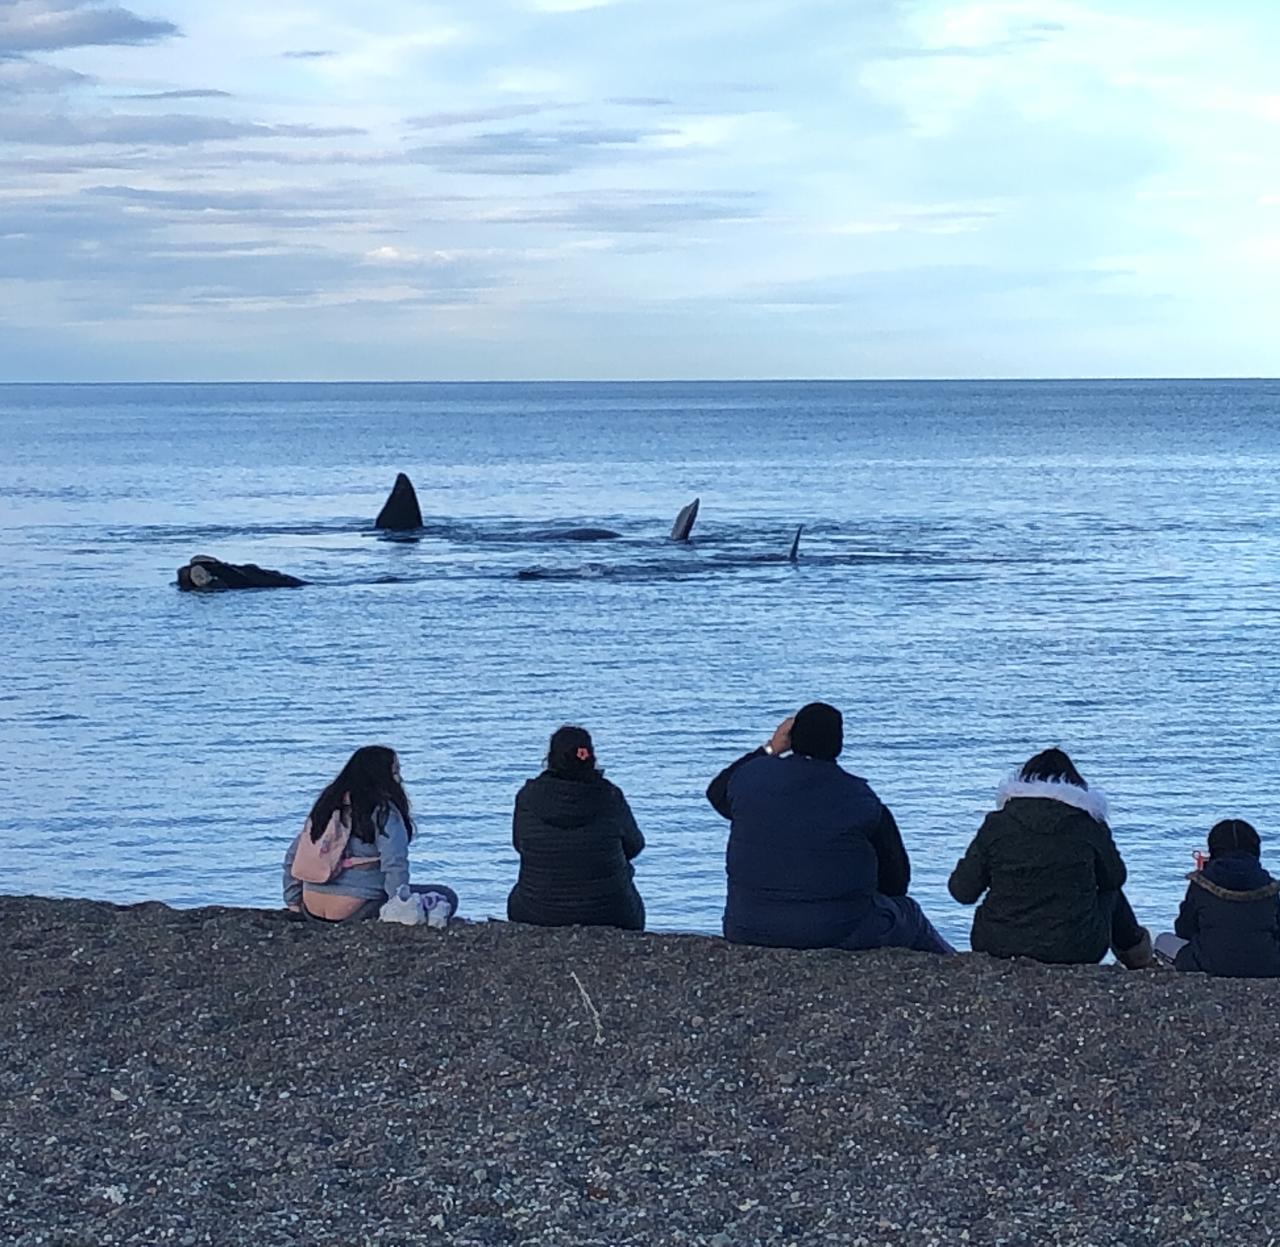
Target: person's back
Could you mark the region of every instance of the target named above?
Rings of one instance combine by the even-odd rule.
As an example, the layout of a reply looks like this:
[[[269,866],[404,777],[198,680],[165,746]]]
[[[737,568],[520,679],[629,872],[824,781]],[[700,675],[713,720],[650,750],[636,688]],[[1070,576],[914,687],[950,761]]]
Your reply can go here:
[[[866,915],[878,885],[878,858],[870,840],[880,822],[882,806],[866,782],[828,761],[793,754],[786,757],[759,756],[745,763],[728,781],[732,824],[727,851],[727,897],[724,934],[731,941],[799,948],[832,946],[846,938]]]
[[[525,783],[517,796],[513,819],[513,843],[520,857],[519,877],[508,898],[508,917],[513,921],[549,926],[576,925],[604,925],[643,930],[645,909],[634,884],[631,860],[643,850],[644,840],[622,792],[598,772],[589,735],[581,728],[562,728],[552,737],[547,770]]]
[[[742,757],[721,772],[707,788],[708,801],[731,824],[726,852],[727,892],[723,931],[730,942],[779,947],[863,949],[897,947],[944,953],[952,951],[906,893],[911,876],[908,858],[893,817],[864,780],[843,770],[836,762],[843,745],[841,712],[825,703],[811,703],[780,725],[767,745]]]
[[[1113,946],[1124,963],[1147,964],[1150,959],[1149,935],[1137,923],[1121,891],[1127,874],[1108,827],[1106,800],[1089,789],[1066,755],[1054,748],[1032,758],[1017,777],[1004,783],[997,794],[997,808],[987,815],[972,844],[951,875],[948,887],[954,899],[971,905],[984,896],[974,918],[970,944],[974,950],[1002,957],[1026,957],[1053,964],[1089,964],[1099,962]]]
[[[978,834],[985,852],[989,882],[987,895],[975,914],[971,942],[974,950],[1000,956],[1024,956],[1051,963],[1096,963],[1105,955],[1110,941],[1110,919],[1099,907],[1099,865],[1106,854],[1105,833],[1099,823],[1082,811],[1049,797],[1019,797],[987,816]]]
[[[1260,839],[1252,826],[1242,820],[1227,820],[1216,825],[1209,836],[1210,856],[1199,870],[1189,876],[1189,885],[1175,928],[1176,935],[1189,942],[1178,952],[1175,963],[1178,970],[1199,971],[1222,977],[1280,977],[1280,882],[1273,879],[1260,862]]]
[[[389,747],[373,745],[356,749],[340,772],[315,801],[301,833],[290,844],[283,862],[283,900],[289,909],[318,922],[340,922],[377,918],[385,902],[407,889],[445,919],[457,912],[458,898],[453,890],[441,884],[410,884],[409,847],[415,829],[401,778],[398,756]]]

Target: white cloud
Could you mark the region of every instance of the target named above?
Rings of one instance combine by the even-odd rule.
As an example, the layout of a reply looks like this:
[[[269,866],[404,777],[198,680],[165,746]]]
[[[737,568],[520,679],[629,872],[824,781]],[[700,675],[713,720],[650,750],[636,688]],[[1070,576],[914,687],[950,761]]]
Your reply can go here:
[[[661,373],[691,359],[722,373],[751,353],[793,373],[827,349],[826,373],[853,367],[867,305],[924,359],[959,359],[958,333],[996,362],[1007,349],[1053,351],[1055,361],[1119,340],[1158,305],[1174,340],[1258,354],[1257,373],[1280,367],[1261,308],[1276,283],[1277,132],[1280,109],[1273,69],[1280,19],[1269,7],[1113,4],[1098,0],[653,0],[645,6],[589,0],[306,0],[151,1],[139,11],[104,0],[0,0],[0,273],[0,316],[11,328],[38,313],[70,369],[98,342],[164,343],[165,367],[260,357],[236,315],[251,309],[283,349],[270,357],[358,375],[347,344],[361,337],[419,360],[434,335],[501,334],[511,370],[600,373],[600,337],[580,330],[607,317],[629,329],[607,348],[634,375]],[[1029,331],[1038,299],[1056,318],[1052,339]]]

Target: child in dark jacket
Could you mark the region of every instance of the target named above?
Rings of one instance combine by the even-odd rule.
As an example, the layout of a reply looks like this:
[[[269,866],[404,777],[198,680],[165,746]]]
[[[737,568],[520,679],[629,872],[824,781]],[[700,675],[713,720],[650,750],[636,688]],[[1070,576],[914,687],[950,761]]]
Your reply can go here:
[[[1174,965],[1179,970],[1204,972],[1215,976],[1255,978],[1280,977],[1280,881],[1274,880],[1260,864],[1261,840],[1256,830],[1246,821],[1233,819],[1220,822],[1211,829],[1208,839],[1210,856],[1197,871],[1188,876],[1190,882],[1175,925],[1176,936],[1189,942],[1178,951]]]

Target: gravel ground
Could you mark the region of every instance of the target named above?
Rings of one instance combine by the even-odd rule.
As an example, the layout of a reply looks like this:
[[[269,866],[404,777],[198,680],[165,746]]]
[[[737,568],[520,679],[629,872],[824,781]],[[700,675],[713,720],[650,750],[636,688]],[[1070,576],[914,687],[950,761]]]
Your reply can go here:
[[[1276,1113],[1280,986],[1108,968],[1052,969],[967,955],[945,960],[909,953],[803,953],[735,948],[714,939],[478,924],[442,932],[377,924],[327,930],[299,924],[282,913],[0,898],[0,1242],[11,1244],[339,1245],[436,1243],[553,1245],[952,1244],[1280,1244],[1280,1118]]]

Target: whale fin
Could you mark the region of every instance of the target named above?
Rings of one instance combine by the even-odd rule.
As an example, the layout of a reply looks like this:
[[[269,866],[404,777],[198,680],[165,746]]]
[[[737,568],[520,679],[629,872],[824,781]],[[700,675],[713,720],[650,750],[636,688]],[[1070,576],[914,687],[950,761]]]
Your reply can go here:
[[[683,542],[689,540],[689,536],[697,517],[701,500],[695,497],[693,501],[680,510],[674,522],[671,532],[671,540]]]
[[[396,531],[403,531],[422,527],[422,515],[414,487],[407,475],[402,472],[397,474],[393,488],[375,521],[375,528]]]
[[[798,553],[801,536],[803,531],[804,525],[797,526],[797,528],[787,556],[787,560],[792,563],[798,562]]]

